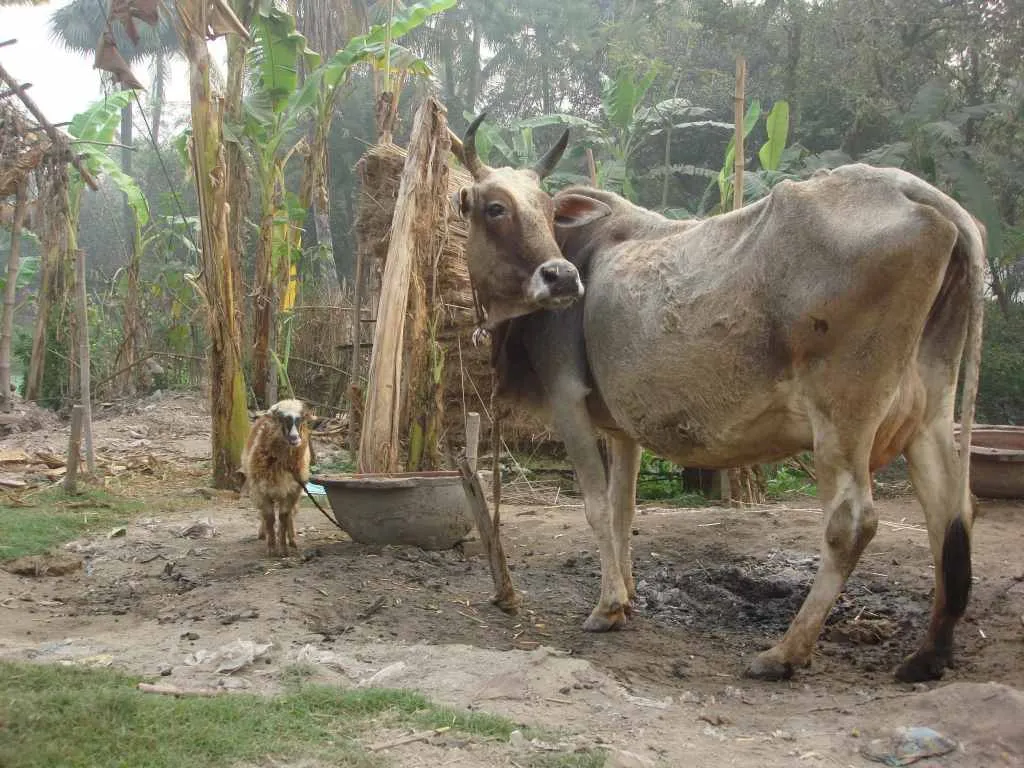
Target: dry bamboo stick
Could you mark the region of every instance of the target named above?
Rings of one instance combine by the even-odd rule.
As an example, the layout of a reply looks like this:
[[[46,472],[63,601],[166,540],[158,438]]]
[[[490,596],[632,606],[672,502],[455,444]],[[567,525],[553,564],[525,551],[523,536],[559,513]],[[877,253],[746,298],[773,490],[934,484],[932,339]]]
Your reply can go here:
[[[459,464],[464,489],[475,519],[478,533],[487,555],[495,590],[491,602],[504,612],[512,614],[517,613],[522,601],[521,597],[516,591],[513,585],[500,537],[500,528],[492,519],[477,473],[471,469],[467,459],[463,458]],[[500,478],[495,477],[494,482],[500,482]]]

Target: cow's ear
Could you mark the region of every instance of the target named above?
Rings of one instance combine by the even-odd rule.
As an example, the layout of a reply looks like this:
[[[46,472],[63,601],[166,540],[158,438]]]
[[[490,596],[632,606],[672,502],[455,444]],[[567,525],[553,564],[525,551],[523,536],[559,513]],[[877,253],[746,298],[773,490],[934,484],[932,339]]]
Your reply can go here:
[[[451,203],[455,211],[459,213],[463,218],[467,218],[471,209],[472,201],[472,191],[470,187],[462,187],[451,195]]]
[[[554,199],[555,209],[555,224],[559,227],[578,227],[612,214],[611,209],[607,204],[593,198],[578,194],[568,193],[556,195]]]

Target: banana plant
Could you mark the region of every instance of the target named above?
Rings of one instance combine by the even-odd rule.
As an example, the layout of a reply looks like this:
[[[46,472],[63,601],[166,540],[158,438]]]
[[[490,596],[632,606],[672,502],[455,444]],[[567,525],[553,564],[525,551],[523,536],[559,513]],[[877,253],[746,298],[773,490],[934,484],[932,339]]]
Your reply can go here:
[[[373,26],[366,34],[352,38],[344,47],[325,60],[307,47],[305,37],[296,30],[294,17],[265,0],[254,16],[255,49],[250,53],[258,73],[254,90],[243,104],[244,124],[225,128],[227,138],[247,142],[253,155],[260,193],[261,207],[254,296],[253,389],[259,402],[266,404],[277,379],[273,358],[275,331],[287,328],[288,298],[296,296],[302,226],[311,203],[324,212],[329,210],[328,200],[314,200],[314,194],[325,194],[326,142],[338,95],[355,66],[364,63],[391,73],[389,77],[432,74],[428,64],[394,41],[422,24],[431,16],[453,6],[456,0],[422,0],[398,12],[385,24]],[[300,147],[308,158],[299,195],[293,196],[285,187],[285,168]],[[311,139],[303,135],[310,122],[313,126]],[[300,85],[299,70],[309,73]]]
[[[748,107],[743,121],[743,135],[746,140],[764,115],[767,138],[757,153],[760,167],[744,172],[744,198],[752,200],[765,196],[773,185],[786,178],[797,178],[796,175],[781,170],[787,155],[787,143],[789,124],[789,103],[781,99],[775,102],[770,112],[765,116],[759,100],[753,100]],[[734,195],[733,178],[735,159],[735,133],[730,139],[726,149],[723,165],[714,181],[705,192],[704,201],[708,201],[711,190],[716,184],[719,192],[719,205],[708,212],[702,203],[702,209],[709,213],[718,213],[731,210]]]
[[[125,197],[133,213],[135,250],[128,271],[127,291],[124,301],[125,305],[124,328],[130,329],[138,326],[140,320],[138,274],[143,228],[148,224],[150,216],[148,203],[137,182],[106,154],[121,123],[121,110],[134,100],[134,91],[125,90],[112,93],[75,115],[68,127],[73,151],[80,156],[83,165],[94,178],[107,177]],[[48,250],[43,256],[40,294],[26,396],[37,396],[41,391],[55,388],[42,380],[46,377],[46,348],[65,349],[70,340],[62,335],[65,331],[50,322],[50,312],[69,306],[71,296],[66,292],[71,283],[67,274],[70,256],[77,250],[79,216],[85,183],[78,170],[69,168],[65,253]],[[131,357],[134,337],[126,332],[122,342],[129,347],[124,351]],[[64,295],[56,295],[52,291],[55,286],[64,286]]]

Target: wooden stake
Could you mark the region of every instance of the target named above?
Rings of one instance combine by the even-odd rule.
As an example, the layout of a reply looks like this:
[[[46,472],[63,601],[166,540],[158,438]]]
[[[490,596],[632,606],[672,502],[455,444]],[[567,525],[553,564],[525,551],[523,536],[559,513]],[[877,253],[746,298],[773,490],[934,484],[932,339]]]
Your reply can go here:
[[[468,412],[466,415],[466,444],[465,448],[467,461],[471,470],[476,472],[479,450],[479,439],[481,422],[481,418],[479,412]]]
[[[745,91],[746,62],[744,56],[737,56],[736,63],[736,77],[734,101],[735,140],[733,196],[733,209],[736,210],[742,207],[744,192],[743,182],[744,162],[744,143]]]
[[[598,186],[597,179],[597,172],[595,160],[592,148],[586,148],[586,156],[589,179],[592,186],[596,187]]]
[[[516,614],[522,602],[521,595],[516,591],[512,582],[500,537],[500,528],[493,522],[477,473],[471,468],[467,458],[463,458],[459,463],[464,489],[475,519],[478,533],[487,555],[495,589],[491,602],[505,613]],[[500,478],[495,478],[495,482],[500,482]]]
[[[12,329],[17,286],[17,280],[20,263],[21,233],[26,204],[27,192],[26,181],[22,180],[17,187],[13,221],[11,231],[11,244],[6,271],[6,282],[2,314],[0,318],[0,409],[8,413],[11,409],[11,389],[10,385]]]
[[[96,472],[92,430],[91,409],[90,355],[89,344],[85,273],[85,251],[79,248],[76,253],[76,312],[79,329],[80,397],[83,410],[83,430],[85,446],[87,471],[91,476]]]
[[[63,483],[64,490],[69,493],[75,493],[79,460],[83,415],[83,409],[82,405],[77,404],[72,406],[70,435],[65,477]]]

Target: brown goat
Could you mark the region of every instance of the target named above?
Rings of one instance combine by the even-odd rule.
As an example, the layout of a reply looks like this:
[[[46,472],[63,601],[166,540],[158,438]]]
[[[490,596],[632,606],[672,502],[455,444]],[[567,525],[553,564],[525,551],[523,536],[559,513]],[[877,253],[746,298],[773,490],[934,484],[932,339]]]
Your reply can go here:
[[[313,416],[304,403],[298,400],[291,399],[278,402],[254,422],[242,454],[242,467],[251,496],[260,514],[261,520],[258,539],[266,539],[268,556],[287,555],[289,546],[297,552],[294,521],[302,491],[302,484],[309,480],[311,459],[310,428]],[[280,521],[279,531],[275,535],[275,524]]]

